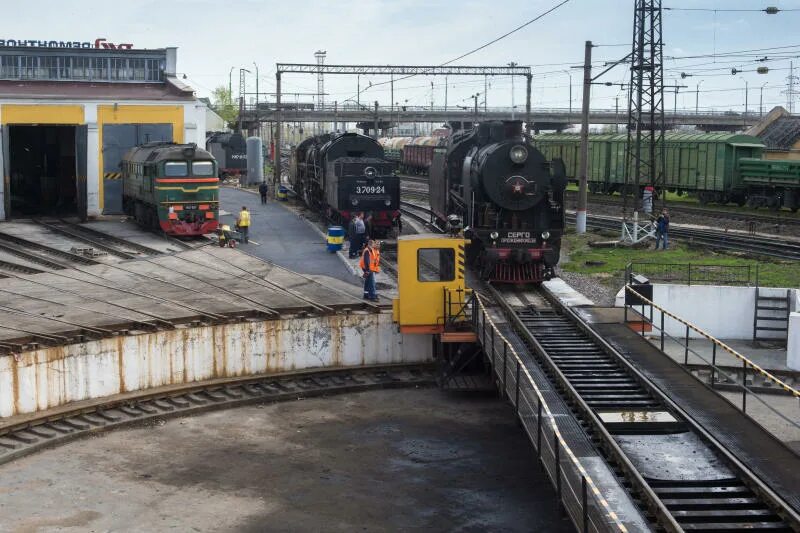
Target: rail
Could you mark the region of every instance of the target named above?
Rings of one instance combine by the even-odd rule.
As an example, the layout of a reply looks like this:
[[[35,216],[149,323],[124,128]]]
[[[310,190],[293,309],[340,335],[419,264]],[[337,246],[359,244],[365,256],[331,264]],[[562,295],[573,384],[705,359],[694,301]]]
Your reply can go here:
[[[747,286],[758,286],[759,278],[759,269],[758,264],[738,265],[722,265],[687,263],[674,263],[642,262],[635,261],[627,264],[625,280],[630,280],[633,274],[640,274],[652,281],[671,283],[700,284]]]
[[[747,414],[747,403],[748,393],[770,411],[796,428],[800,428],[800,424],[784,415],[763,399],[747,385],[747,375],[749,369],[759,374],[765,379],[779,387],[796,398],[800,398],[800,392],[758,365],[734,349],[702,329],[656,304],[626,284],[625,291],[630,293],[638,302],[624,305],[624,321],[628,323],[629,308],[640,320],[641,324],[640,335],[645,336],[647,322],[644,310],[645,306],[650,306],[650,316],[649,323],[652,328],[659,331],[659,348],[664,353],[665,341],[668,339],[684,347],[684,365],[688,365],[689,352],[704,362],[710,370],[709,385],[713,388],[717,383],[721,383],[717,376],[724,377],[725,383],[742,392],[741,412]],[[743,377],[740,383],[723,368],[717,365],[717,354],[719,348],[742,362]],[[710,361],[690,347],[689,342],[691,330],[695,332],[712,343],[712,357]],[[666,316],[685,326],[685,338],[679,339],[666,332],[665,325]],[[660,314],[660,327],[652,318],[653,309],[658,310]],[[641,307],[641,313],[635,308]]]
[[[504,395],[511,401],[536,450],[538,458],[554,484],[559,500],[577,528],[584,532],[616,531],[627,532],[627,528],[620,520],[608,501],[603,497],[597,485],[562,436],[554,416],[545,401],[542,393],[514,347],[502,333],[489,315],[480,296],[476,293],[473,302],[472,320],[475,330],[480,336],[486,355],[490,358]],[[496,340],[500,341],[501,350],[496,347]],[[543,424],[543,416],[548,422]]]

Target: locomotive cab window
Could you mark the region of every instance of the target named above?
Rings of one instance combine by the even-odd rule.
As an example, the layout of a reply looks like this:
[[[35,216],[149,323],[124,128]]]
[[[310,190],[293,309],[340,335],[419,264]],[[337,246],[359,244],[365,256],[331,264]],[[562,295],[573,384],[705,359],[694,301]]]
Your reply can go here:
[[[188,175],[188,167],[186,162],[182,161],[169,161],[164,164],[164,175],[167,177],[184,177]]]
[[[418,281],[423,282],[442,282],[453,281],[455,278],[455,251],[450,248],[422,248],[418,250],[417,258],[418,274]]]
[[[192,174],[196,176],[215,176],[214,163],[210,161],[196,161],[192,163]]]

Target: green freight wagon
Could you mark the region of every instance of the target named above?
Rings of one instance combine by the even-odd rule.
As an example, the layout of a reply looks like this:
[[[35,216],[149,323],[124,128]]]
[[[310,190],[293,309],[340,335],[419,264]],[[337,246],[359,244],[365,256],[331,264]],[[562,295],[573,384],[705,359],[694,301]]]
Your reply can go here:
[[[800,204],[800,160],[769,160],[753,158],[741,158],[738,162],[738,171],[748,192],[747,205],[751,207],[766,207],[777,210],[783,207],[796,212]]]
[[[764,147],[757,137],[742,135],[714,133],[708,134],[671,132],[665,136],[665,177],[659,188],[679,193],[696,193],[701,202],[738,202],[743,204],[745,200],[745,189],[738,170],[737,162],[741,157],[760,158]],[[612,193],[621,191],[625,183],[624,165],[627,135],[623,134],[608,135],[590,135],[589,142],[588,177],[590,191],[595,192]],[[560,157],[565,160],[568,178],[578,180],[580,136],[575,134],[538,135],[533,142],[549,159]],[[643,178],[639,185],[643,187],[648,184]],[[630,182],[636,181],[631,177]]]

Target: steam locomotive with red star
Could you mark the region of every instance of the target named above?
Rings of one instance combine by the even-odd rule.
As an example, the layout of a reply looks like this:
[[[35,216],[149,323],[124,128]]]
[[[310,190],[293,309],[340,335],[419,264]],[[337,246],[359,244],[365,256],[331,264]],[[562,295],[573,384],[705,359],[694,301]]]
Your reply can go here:
[[[563,162],[559,159],[548,161],[529,141],[523,133],[521,121],[487,121],[470,130],[458,132],[451,136],[446,146],[436,147],[430,172],[430,208],[443,225],[463,227],[465,236],[471,240],[467,253],[467,260],[480,274],[483,279],[499,283],[539,283],[555,276],[555,267],[559,260],[562,235],[565,227],[564,194],[567,182]]]

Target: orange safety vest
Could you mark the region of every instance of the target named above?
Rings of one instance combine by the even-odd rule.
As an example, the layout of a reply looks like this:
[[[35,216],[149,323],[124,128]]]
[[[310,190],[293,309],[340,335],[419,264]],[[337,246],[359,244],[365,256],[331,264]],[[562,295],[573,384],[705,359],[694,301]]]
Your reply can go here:
[[[364,271],[366,265],[364,259],[365,254],[370,254],[370,270],[376,273],[380,272],[379,261],[380,263],[380,252],[371,248],[367,248],[361,258],[359,263],[359,267]]]

